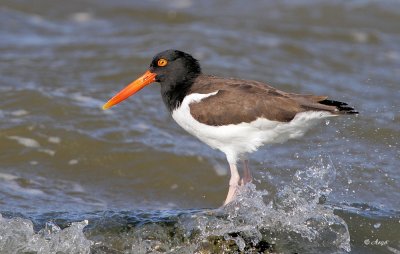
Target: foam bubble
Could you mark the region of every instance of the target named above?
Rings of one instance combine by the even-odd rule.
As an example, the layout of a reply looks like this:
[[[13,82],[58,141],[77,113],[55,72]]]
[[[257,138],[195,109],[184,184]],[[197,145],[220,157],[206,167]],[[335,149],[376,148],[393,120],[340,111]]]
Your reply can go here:
[[[88,96],[83,95],[79,93],[75,93],[71,95],[72,99],[88,107],[94,107],[98,108],[100,106],[104,104],[104,101],[99,100]],[[106,110],[105,112],[107,112]]]
[[[0,173],[0,179],[8,181],[11,181],[17,179],[19,178],[17,176],[5,173]]]
[[[75,159],[73,159],[69,161],[68,164],[70,165],[74,165],[78,164],[79,161]]]
[[[356,42],[361,43],[366,43],[368,41],[369,37],[370,36],[366,33],[361,31],[356,31],[352,33],[351,34],[351,35]]]
[[[92,20],[93,19],[93,15],[91,13],[83,12],[77,12],[79,13],[75,13],[70,16],[73,21],[80,23],[85,23]]]
[[[61,142],[61,138],[52,136],[50,137],[48,137],[48,142],[58,144]]]
[[[23,116],[29,114],[29,112],[25,110],[21,109],[20,110],[16,110],[12,112],[11,113],[12,116],[14,116],[18,117]]]
[[[18,136],[9,136],[8,138],[12,140],[15,140],[20,144],[26,147],[32,148],[36,148],[40,147],[40,144],[36,140],[29,138]]]
[[[224,176],[228,175],[228,170],[226,166],[225,167],[218,163],[216,163],[213,168],[215,172],[218,176]]]
[[[21,186],[21,184],[16,181],[21,178],[19,178],[18,176],[18,178],[8,179],[3,179],[6,181],[2,182],[2,187],[7,189],[8,191],[12,191],[15,195],[16,193],[30,196],[46,195],[45,194],[42,190],[35,188],[30,188],[26,186]]]
[[[56,152],[54,150],[48,149],[39,149],[40,152],[50,155],[50,156],[54,156]]]

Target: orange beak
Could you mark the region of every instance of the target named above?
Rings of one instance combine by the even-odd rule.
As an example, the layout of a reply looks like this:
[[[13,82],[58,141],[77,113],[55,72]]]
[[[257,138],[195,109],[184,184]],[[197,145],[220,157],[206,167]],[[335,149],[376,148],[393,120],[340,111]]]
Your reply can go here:
[[[148,70],[140,77],[128,85],[122,90],[113,97],[106,103],[103,106],[103,110],[105,110],[121,102],[137,92],[146,86],[155,81],[156,74],[151,72]]]

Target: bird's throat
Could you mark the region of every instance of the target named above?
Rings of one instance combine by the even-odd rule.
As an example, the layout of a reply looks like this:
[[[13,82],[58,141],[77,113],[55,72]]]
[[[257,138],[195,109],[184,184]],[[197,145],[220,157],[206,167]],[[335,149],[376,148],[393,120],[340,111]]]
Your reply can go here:
[[[182,102],[185,97],[189,92],[192,85],[194,81],[197,76],[195,76],[190,78],[183,81],[175,82],[161,82],[161,95],[164,103],[169,111],[171,112],[175,109],[180,106]]]

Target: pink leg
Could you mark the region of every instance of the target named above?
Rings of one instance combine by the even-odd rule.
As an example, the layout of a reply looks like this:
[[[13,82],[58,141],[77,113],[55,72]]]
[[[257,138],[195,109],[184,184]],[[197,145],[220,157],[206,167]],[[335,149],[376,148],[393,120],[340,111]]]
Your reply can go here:
[[[243,159],[243,167],[244,165],[243,174],[243,178],[241,180],[241,185],[244,185],[250,182],[252,182],[252,176],[251,171],[248,165],[248,161],[247,159]]]
[[[240,178],[237,168],[236,164],[232,163],[230,163],[231,179],[230,177],[229,186],[229,190],[225,201],[223,205],[225,205],[229,203],[234,200],[234,197],[235,199],[237,189],[238,189]]]

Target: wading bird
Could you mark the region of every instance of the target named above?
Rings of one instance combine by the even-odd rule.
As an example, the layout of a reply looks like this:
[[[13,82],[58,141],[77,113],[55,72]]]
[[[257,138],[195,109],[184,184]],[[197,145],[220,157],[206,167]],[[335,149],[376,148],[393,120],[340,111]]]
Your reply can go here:
[[[185,130],[213,148],[225,153],[231,172],[228,193],[224,204],[231,202],[234,198],[239,186],[250,182],[252,178],[246,155],[255,151],[264,144],[283,143],[289,139],[301,137],[306,131],[326,118],[346,114],[358,114],[355,110],[343,102],[327,99],[329,97],[306,94],[299,94],[284,92],[258,81],[219,77],[203,74],[198,61],[188,54],[177,50],[166,50],[156,55],[153,59],[148,70],[140,77],[111,98],[102,108],[107,109],[129,97],[151,83],[158,82],[161,86],[161,98],[175,121]],[[237,163],[239,159],[243,160],[244,167],[242,179],[238,172]]]

